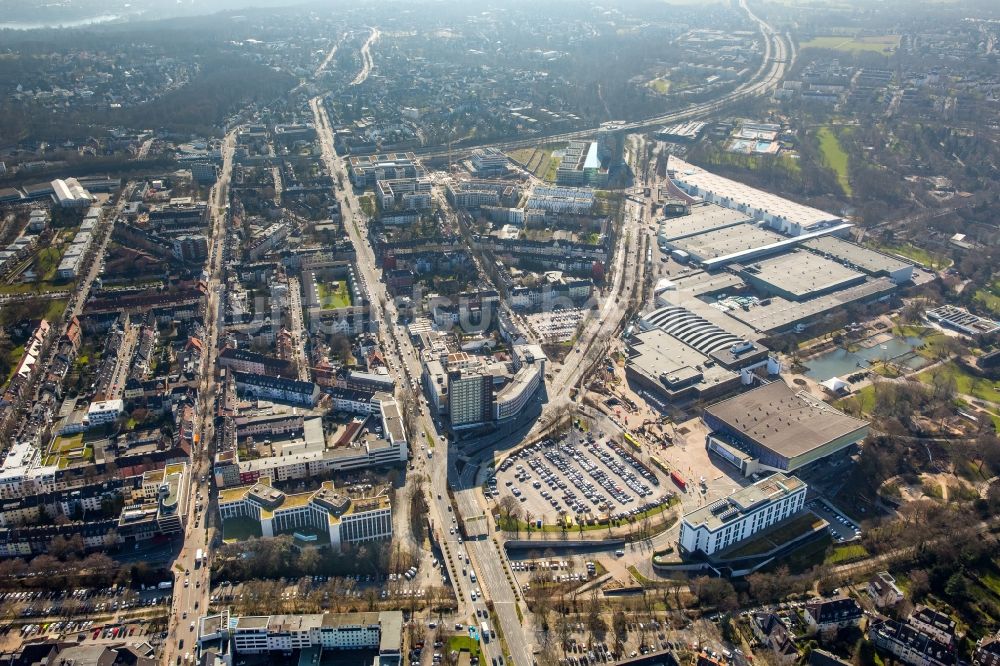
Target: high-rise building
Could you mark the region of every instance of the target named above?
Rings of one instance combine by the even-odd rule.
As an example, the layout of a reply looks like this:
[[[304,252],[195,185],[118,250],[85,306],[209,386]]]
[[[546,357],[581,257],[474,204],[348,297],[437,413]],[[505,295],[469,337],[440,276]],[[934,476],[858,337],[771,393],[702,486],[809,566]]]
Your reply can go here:
[[[190,235],[182,235],[177,237],[172,240],[172,253],[175,258],[181,261],[188,262],[201,262],[208,258],[208,240],[204,235],[196,234]]]
[[[448,399],[451,424],[453,429],[459,429],[471,427],[492,421],[493,415],[493,379],[490,374],[473,369],[463,369],[448,372]]]
[[[216,183],[218,173],[216,165],[210,162],[195,162],[191,164],[191,170],[192,178],[199,183],[206,184]]]
[[[623,121],[610,121],[600,124],[597,135],[597,154],[603,165],[610,170],[624,163],[624,153],[625,133]]]

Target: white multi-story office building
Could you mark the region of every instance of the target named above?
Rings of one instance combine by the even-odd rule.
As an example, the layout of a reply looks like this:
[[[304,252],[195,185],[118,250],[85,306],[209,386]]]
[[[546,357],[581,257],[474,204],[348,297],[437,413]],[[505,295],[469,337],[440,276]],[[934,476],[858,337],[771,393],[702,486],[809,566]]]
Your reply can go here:
[[[735,492],[724,498],[686,514],[682,519],[679,543],[682,550],[691,553],[699,551],[707,555],[711,555],[748,538],[774,524],[797,513],[804,506],[807,489],[807,485],[797,478],[778,473]]]
[[[390,538],[392,534],[392,517],[389,499],[385,496],[358,499],[336,492],[332,482],[324,482],[317,491],[290,495],[271,487],[269,478],[264,477],[256,484],[220,491],[218,503],[220,515],[223,521],[235,518],[249,518],[259,521],[262,538],[272,538],[278,534],[298,533],[308,540],[338,549],[345,543],[356,543]]]
[[[198,644],[201,649],[217,641],[231,640],[234,653],[242,654],[288,653],[292,651],[319,648],[326,650],[378,650],[377,665],[382,660],[396,661],[400,658],[402,642],[402,611],[395,611],[230,617],[228,610],[219,614],[200,617],[199,623]]]
[[[123,400],[119,399],[96,401],[90,403],[87,413],[86,419],[88,427],[92,428],[114,422],[121,414],[124,408]]]

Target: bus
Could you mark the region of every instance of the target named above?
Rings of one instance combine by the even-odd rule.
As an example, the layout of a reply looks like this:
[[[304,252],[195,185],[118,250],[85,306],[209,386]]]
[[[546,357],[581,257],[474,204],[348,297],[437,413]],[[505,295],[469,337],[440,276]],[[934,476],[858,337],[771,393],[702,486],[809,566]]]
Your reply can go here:
[[[623,436],[624,440],[625,441],[636,450],[641,450],[641,446],[637,440],[633,436],[626,432]]]
[[[650,462],[656,467],[668,475],[671,471],[669,467],[666,463],[656,456],[650,455]]]

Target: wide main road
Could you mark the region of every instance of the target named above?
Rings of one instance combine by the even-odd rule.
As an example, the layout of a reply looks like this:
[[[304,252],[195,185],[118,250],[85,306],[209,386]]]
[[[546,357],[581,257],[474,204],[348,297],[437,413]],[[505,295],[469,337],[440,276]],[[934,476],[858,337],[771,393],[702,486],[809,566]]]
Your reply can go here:
[[[424,408],[416,419],[418,432],[407,433],[418,472],[427,476],[430,497],[429,516],[439,541],[453,556],[444,559],[457,596],[460,617],[470,620],[486,609],[485,600],[493,601],[496,618],[505,637],[511,662],[516,666],[529,666],[532,660],[529,645],[515,608],[517,601],[503,573],[505,559],[497,555],[490,540],[463,541],[454,519],[460,512],[451,503],[447,487],[450,469],[453,480],[458,477],[454,467],[454,455],[449,455],[446,443],[436,428],[422,398]],[[395,305],[389,298],[372,250],[365,236],[367,221],[359,214],[360,204],[350,185],[345,161],[334,152],[331,126],[317,97],[311,103],[325,161],[335,182],[342,179],[347,185],[341,192],[344,202],[344,223],[357,253],[357,265],[371,297],[371,320],[379,322],[379,335],[397,380],[407,388],[420,378],[420,366],[417,354],[408,337],[399,325]],[[499,640],[483,643],[482,648],[489,662],[501,654]],[[468,573],[476,571],[478,580],[474,583]],[[430,446],[433,441],[432,458],[423,447]],[[473,601],[472,595],[477,589],[481,591]]]
[[[204,317],[206,336],[199,390],[199,404],[196,427],[199,439],[194,448],[186,493],[186,508],[184,542],[175,561],[173,599],[169,623],[169,638],[163,653],[164,663],[170,664],[176,656],[193,653],[197,637],[197,618],[206,611],[210,586],[209,567],[207,561],[198,567],[194,558],[200,548],[209,558],[209,543],[206,519],[211,513],[209,470],[211,461],[216,393],[215,374],[215,361],[220,324],[220,303],[223,266],[223,249],[226,237],[225,223],[228,192],[235,142],[235,129],[225,137],[222,145],[223,167],[212,194],[211,205],[212,232],[210,236],[206,303]],[[201,511],[196,508],[200,503],[203,507]]]
[[[666,125],[704,117],[715,113],[740,100],[767,94],[778,86],[790,66],[793,55],[790,44],[775,30],[751,11],[745,0],[741,0],[740,6],[757,26],[764,39],[765,51],[761,65],[751,78],[728,93],[713,101],[697,103],[670,113],[624,123],[623,130],[637,132]],[[565,133],[541,134],[529,138],[506,141],[489,141],[452,147],[451,151],[440,146],[412,149],[415,154],[422,157],[441,157],[465,153],[477,147],[494,146],[507,150],[528,147],[534,147],[542,143],[555,143],[591,137],[596,133],[598,128],[590,128]]]

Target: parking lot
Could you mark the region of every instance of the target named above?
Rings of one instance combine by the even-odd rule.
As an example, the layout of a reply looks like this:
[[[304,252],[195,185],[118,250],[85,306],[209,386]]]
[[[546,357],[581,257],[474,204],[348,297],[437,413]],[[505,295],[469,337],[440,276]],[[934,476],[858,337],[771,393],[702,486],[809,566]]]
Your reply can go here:
[[[523,514],[552,524],[564,516],[572,516],[579,522],[602,518],[610,513],[613,519],[623,519],[664,503],[672,496],[671,489],[652,467],[643,462],[627,448],[597,433],[584,434],[575,432],[561,441],[546,440],[513,455],[498,467],[496,476],[489,481],[490,494],[499,497],[509,493],[521,502]]]
[[[817,515],[827,521],[830,525],[829,530],[835,541],[840,542],[845,542],[861,537],[861,532],[860,527],[841,513],[822,500],[814,499],[807,502],[807,508],[813,511]]]
[[[537,336],[547,343],[558,343],[570,340],[575,334],[586,312],[585,310],[574,308],[527,315],[526,319],[530,328],[534,331]]]

